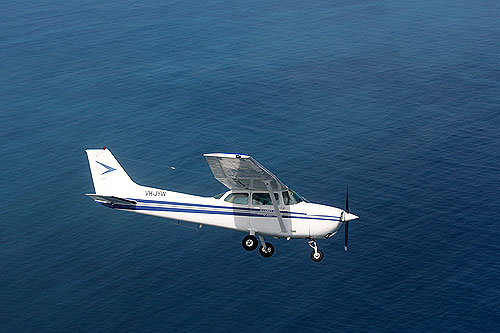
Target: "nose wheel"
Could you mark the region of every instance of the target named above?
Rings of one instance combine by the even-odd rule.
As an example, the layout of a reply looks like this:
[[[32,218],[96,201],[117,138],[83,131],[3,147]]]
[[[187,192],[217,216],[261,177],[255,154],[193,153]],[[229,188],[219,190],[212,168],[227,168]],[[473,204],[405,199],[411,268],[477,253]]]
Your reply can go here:
[[[312,240],[308,242],[309,245],[313,250],[311,254],[311,259],[315,262],[319,262],[323,259],[324,255],[322,251],[318,249],[316,240]]]

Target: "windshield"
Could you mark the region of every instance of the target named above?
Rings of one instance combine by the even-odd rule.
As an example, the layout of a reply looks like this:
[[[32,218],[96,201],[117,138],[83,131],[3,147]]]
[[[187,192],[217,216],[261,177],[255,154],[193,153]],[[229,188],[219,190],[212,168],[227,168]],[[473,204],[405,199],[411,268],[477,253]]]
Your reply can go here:
[[[306,200],[292,190],[289,190],[287,191],[282,192],[284,203],[286,205],[293,205]]]

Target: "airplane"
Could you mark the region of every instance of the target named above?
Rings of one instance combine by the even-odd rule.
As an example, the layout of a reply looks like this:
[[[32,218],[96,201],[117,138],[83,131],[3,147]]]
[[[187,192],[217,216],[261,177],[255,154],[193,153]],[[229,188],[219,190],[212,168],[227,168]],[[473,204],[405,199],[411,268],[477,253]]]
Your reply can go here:
[[[228,188],[227,192],[211,197],[198,196],[138,185],[128,175],[108,148],[90,149],[86,150],[95,192],[94,194],[85,194],[99,204],[117,210],[146,214],[189,223],[219,227],[246,233],[242,241],[243,248],[248,251],[254,251],[258,246],[261,257],[268,258],[274,254],[274,246],[263,237],[273,237],[279,239],[306,239],[312,250],[311,257],[313,261],[320,262],[324,255],[317,245],[317,239],[326,239],[334,236],[343,224],[345,229],[344,250],[347,252],[348,222],[360,218],[349,212],[348,199],[348,189],[346,197],[346,209],[311,203],[296,193],[249,155],[226,153],[210,153],[204,155],[215,178]]]

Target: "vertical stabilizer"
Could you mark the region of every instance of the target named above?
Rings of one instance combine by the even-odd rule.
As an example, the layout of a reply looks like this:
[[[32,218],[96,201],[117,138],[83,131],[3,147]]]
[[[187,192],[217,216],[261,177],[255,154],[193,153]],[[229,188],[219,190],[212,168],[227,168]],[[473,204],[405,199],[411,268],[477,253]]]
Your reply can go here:
[[[100,195],[124,197],[131,193],[138,185],[132,181],[128,175],[109,150],[105,148],[103,149],[90,149],[86,150],[89,162],[95,193]]]

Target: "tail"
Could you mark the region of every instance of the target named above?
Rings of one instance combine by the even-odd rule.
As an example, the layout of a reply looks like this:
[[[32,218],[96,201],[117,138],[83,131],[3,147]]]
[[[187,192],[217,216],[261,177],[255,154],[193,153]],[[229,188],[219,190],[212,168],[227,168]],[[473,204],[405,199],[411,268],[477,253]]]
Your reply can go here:
[[[90,149],[86,150],[89,162],[95,193],[99,195],[123,197],[132,192],[138,185],[134,183],[116,159],[108,149],[105,148],[101,149]]]

